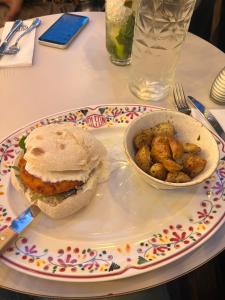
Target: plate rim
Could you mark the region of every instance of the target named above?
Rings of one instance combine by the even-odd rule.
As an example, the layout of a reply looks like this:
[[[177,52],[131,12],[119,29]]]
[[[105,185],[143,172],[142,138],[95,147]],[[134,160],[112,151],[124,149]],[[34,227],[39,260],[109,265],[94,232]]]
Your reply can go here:
[[[0,258],[5,264],[13,268],[26,274],[41,278],[57,281],[76,282],[89,282],[106,281],[119,279],[128,277],[144,273],[155,269],[160,268],[168,264],[173,262],[187,254],[190,253],[189,249],[195,250],[197,248],[205,242],[224,224],[225,218],[225,211],[218,221],[203,235],[195,242],[170,255],[161,260],[154,263],[149,262],[144,265],[138,266],[127,266],[126,268],[122,268],[120,271],[111,273],[104,274],[90,275],[75,275],[52,274],[32,269],[26,266],[20,265],[6,257],[5,258],[4,253]],[[169,110],[166,108],[153,105],[143,104],[131,104],[126,103],[122,104],[119,104],[106,104],[92,105],[69,109],[64,111],[59,112],[43,117],[37,119],[29,123],[14,131],[6,137],[0,141],[1,145],[5,140],[12,138],[10,137],[15,136],[19,133],[18,132],[28,129],[33,125],[41,121],[51,118],[64,115],[71,112],[81,111],[83,109],[87,109],[93,111],[99,108],[104,107],[139,107],[151,109],[156,110]],[[222,151],[224,151],[225,144],[223,140],[208,129],[222,144]],[[137,270],[138,273],[133,272],[133,270]],[[127,272],[128,270],[132,270],[131,272]],[[38,274],[41,276],[34,276]],[[123,275],[126,273],[126,276]]]

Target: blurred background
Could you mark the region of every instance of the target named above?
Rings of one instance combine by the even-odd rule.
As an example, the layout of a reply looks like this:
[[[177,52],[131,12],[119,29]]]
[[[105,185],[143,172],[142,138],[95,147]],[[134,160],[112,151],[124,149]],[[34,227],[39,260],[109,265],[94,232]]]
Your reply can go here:
[[[202,0],[198,6],[197,6],[192,18],[190,26],[189,31],[195,34],[208,41],[220,49],[225,52],[225,0]]]
[[[16,17],[23,19],[33,18],[32,17],[68,11],[104,11],[105,0],[0,0],[0,27],[4,25],[4,18],[7,14],[8,9],[7,4],[10,5],[11,2],[17,3],[21,7],[17,9],[18,12]],[[220,49],[225,52],[225,0],[196,0],[196,7],[190,25],[189,31],[208,41]]]

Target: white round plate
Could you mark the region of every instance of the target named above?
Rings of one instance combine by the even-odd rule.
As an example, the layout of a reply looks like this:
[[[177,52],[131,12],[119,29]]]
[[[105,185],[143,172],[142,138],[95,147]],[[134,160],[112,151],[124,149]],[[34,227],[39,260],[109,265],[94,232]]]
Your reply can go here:
[[[99,185],[95,196],[89,206],[72,216],[62,220],[51,220],[43,214],[39,215],[27,229],[10,246],[1,256],[1,261],[15,269],[34,276],[54,280],[84,282],[112,280],[140,274],[163,266],[189,253],[208,239],[224,222],[225,201],[224,186],[225,179],[224,144],[218,140],[221,155],[221,159],[216,172],[206,182],[194,187],[176,191],[172,190],[168,191],[156,190],[141,180],[126,160],[123,147],[123,133],[128,123],[145,112],[163,109],[158,107],[139,105],[104,105],[95,107],[87,107],[57,114],[35,122],[15,132],[0,143],[0,232],[10,225],[11,220],[27,207],[28,203],[19,193],[15,191],[10,182],[10,169],[19,150],[18,141],[22,136],[27,134],[36,127],[55,122],[73,122],[78,126],[92,131],[95,136],[104,143],[108,151],[108,157],[111,174],[108,180]]]

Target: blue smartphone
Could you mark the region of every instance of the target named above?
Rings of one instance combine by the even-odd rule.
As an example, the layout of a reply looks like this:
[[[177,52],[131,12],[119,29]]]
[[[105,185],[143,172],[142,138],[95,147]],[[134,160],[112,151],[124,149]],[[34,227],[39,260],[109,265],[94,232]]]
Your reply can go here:
[[[38,39],[40,44],[60,48],[66,48],[82,29],[86,26],[89,21],[89,19],[87,16],[83,16],[74,14],[65,13],[44,32]]]

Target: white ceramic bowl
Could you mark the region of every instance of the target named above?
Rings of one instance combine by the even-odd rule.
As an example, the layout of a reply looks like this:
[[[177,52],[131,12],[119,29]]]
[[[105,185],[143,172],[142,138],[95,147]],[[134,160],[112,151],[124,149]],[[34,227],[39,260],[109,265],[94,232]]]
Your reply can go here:
[[[164,110],[158,111],[147,113],[136,119],[129,124],[125,132],[124,143],[125,151],[130,163],[141,177],[149,184],[158,189],[173,189],[193,186],[202,182],[211,176],[216,169],[219,161],[219,151],[217,143],[210,131],[200,122],[189,116],[175,111]],[[133,143],[134,138],[141,130],[152,127],[162,122],[166,122],[167,121],[171,122],[174,126],[176,131],[176,137],[182,142],[187,142],[196,144],[202,149],[201,154],[207,161],[205,169],[197,176],[187,183],[172,183],[163,181],[155,178],[144,172],[134,161],[135,151]]]

